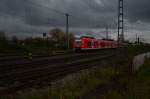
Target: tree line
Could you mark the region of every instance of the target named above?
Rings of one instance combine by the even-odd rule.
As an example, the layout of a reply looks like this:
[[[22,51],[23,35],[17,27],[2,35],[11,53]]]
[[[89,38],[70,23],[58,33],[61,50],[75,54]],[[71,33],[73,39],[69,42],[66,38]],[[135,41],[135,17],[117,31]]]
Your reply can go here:
[[[65,32],[58,28],[57,28],[50,30],[47,34],[46,32],[46,36],[36,37],[29,37],[24,39],[20,39],[16,37],[18,36],[12,36],[9,40],[4,31],[0,31],[0,53],[14,52],[17,53],[21,52],[22,53],[29,53],[29,52],[33,53],[37,52],[38,53],[45,53],[54,51],[59,50],[66,50],[67,46],[67,36]],[[73,42],[73,33],[69,33],[70,43],[70,49],[72,48]]]

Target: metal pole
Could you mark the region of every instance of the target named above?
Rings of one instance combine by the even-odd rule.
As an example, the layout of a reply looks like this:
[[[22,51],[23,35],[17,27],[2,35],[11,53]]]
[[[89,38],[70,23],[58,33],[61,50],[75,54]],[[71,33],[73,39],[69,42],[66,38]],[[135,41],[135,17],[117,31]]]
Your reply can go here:
[[[124,42],[125,39],[124,34],[124,0],[122,0],[122,41]]]
[[[119,41],[123,42],[124,40],[124,6],[123,2],[124,4],[123,0],[118,0],[118,43]]]
[[[109,37],[108,31],[109,33],[108,28],[108,26],[106,26],[106,38],[108,41]]]
[[[138,44],[138,37],[136,32],[136,44]]]
[[[70,47],[69,44],[70,46],[69,40],[70,42],[69,35],[69,14],[68,13],[64,14],[66,15],[66,35],[67,39],[66,43],[67,45],[67,49],[71,48]]]
[[[140,37],[138,35],[138,45],[140,45]]]
[[[120,14],[120,0],[118,0],[118,36],[117,34],[118,38],[118,42],[119,44],[120,33],[120,29],[119,31],[120,27],[120,21],[119,23]]]

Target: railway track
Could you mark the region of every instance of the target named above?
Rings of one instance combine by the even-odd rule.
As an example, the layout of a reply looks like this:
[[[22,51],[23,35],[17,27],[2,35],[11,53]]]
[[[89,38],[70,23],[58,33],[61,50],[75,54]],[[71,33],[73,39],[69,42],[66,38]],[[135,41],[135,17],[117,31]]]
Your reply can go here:
[[[101,53],[102,54],[108,53],[109,52],[107,51],[103,51],[99,52],[85,53],[81,53],[65,54],[54,56],[43,57],[35,58],[31,59],[33,60],[23,59],[13,60],[5,62],[6,61],[2,62],[1,61],[0,68],[0,73],[5,73],[5,72],[7,73],[11,71],[19,69],[20,71],[20,69],[24,69],[37,68],[38,66],[42,66],[48,64],[55,64],[59,62],[59,63],[63,63],[67,61],[67,62],[73,60],[78,60],[84,58],[86,58],[90,56],[95,56],[95,57]],[[110,50],[112,51],[109,51],[110,52],[114,51],[115,50]]]
[[[19,55],[0,55],[0,63],[7,63],[9,61],[10,62],[14,62],[20,60],[30,60],[29,57],[30,56],[25,55],[27,56]],[[49,57],[58,55],[62,55],[66,53],[57,53],[59,54],[47,55],[48,56],[44,55],[33,55],[31,56],[33,60],[34,59],[45,57]]]
[[[13,68],[6,68],[4,69],[8,71],[2,72],[1,71],[0,77],[0,81],[4,81],[5,85],[6,84],[8,85],[6,86],[0,90],[0,94],[10,93],[19,90],[29,87],[35,84],[39,84],[43,82],[55,80],[68,74],[80,70],[91,67],[92,66],[97,65],[101,62],[98,61],[104,60],[115,55],[117,51],[113,51],[115,50],[111,51],[103,51],[102,53],[98,52],[94,53],[81,53],[75,54],[71,56],[70,55],[58,57],[49,57],[49,59],[46,58],[41,61],[41,59],[30,62],[30,64],[20,64],[16,67],[15,65]],[[17,82],[17,84],[13,85],[13,84]],[[24,66],[19,66],[22,65]],[[11,83],[10,85],[8,84]],[[37,63],[39,64],[36,64]],[[28,66],[29,65],[31,66]]]

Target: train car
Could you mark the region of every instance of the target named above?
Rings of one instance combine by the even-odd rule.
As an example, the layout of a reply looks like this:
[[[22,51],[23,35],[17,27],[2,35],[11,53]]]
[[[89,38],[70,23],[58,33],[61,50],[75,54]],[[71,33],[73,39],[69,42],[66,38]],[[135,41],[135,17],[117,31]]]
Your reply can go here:
[[[103,49],[111,49],[118,48],[122,48],[126,46],[126,44],[120,42],[118,43],[117,41],[111,40],[99,40],[94,38],[94,37],[87,36],[83,36],[79,37],[81,36],[76,36],[74,42],[73,46],[75,50],[88,50]]]

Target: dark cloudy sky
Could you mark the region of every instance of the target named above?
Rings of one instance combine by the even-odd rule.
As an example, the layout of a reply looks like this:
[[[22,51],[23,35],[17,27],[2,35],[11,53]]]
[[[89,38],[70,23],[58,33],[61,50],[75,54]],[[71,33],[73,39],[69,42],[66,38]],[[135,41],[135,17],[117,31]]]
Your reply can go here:
[[[95,35],[100,34],[104,35],[105,30],[104,28],[108,25],[110,29],[111,36],[115,38],[116,38],[117,14],[117,8],[118,0],[0,0],[0,30],[6,31],[8,35],[16,35],[21,36],[19,37],[42,35],[39,33],[48,32],[51,28],[56,27],[60,27],[63,29],[65,26],[65,17],[64,13],[68,13],[71,15],[70,18],[70,30],[73,31],[81,31],[82,33],[86,31],[90,31],[91,33],[95,33]],[[150,41],[150,8],[149,3],[150,5],[150,0],[124,0],[125,12],[125,34],[127,39],[134,39],[136,34],[137,33],[140,37],[145,38],[146,41]]]

